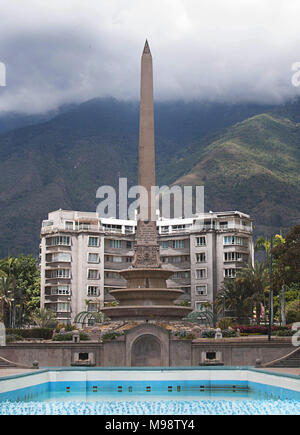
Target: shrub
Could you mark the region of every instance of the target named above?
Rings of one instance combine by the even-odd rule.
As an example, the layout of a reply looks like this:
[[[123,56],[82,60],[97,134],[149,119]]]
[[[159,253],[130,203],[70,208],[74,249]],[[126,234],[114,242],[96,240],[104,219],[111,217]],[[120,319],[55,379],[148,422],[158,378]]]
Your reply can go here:
[[[58,334],[53,337],[53,341],[72,341],[72,334],[70,333],[65,333],[63,334]]]
[[[230,317],[224,317],[217,322],[216,326],[219,328],[224,329],[228,329],[229,327],[233,327],[236,323],[234,319]]]
[[[41,328],[23,329],[11,328],[7,328],[6,333],[8,335],[14,335],[19,336],[23,338],[33,339],[35,338],[48,340],[52,339],[53,333],[53,329],[49,328]]]
[[[181,306],[188,307],[192,304],[188,301],[181,301],[176,305]]]
[[[10,335],[6,335],[6,343],[14,342],[19,341],[23,341],[23,337],[15,334],[8,334]]]
[[[271,334],[273,335],[278,336],[293,336],[295,332],[290,329],[283,329],[275,331]]]
[[[56,334],[53,338],[53,341],[72,341],[73,334],[71,332],[67,332],[67,333],[60,334]],[[83,341],[87,341],[89,338],[88,334],[87,334],[83,332],[79,332],[80,340]]]
[[[103,334],[102,338],[105,340],[113,340],[118,337],[124,335],[124,332],[113,331],[109,331],[109,332]]]
[[[60,329],[65,329],[66,332],[69,332],[74,330],[77,329],[74,325],[68,325],[61,323],[62,324],[58,324],[55,329],[55,332],[58,333],[62,330]]]
[[[234,330],[240,329],[240,331],[241,335],[245,333],[245,334],[266,335],[268,334],[268,326],[260,325],[238,325],[233,327]],[[290,327],[286,326],[272,326],[271,329],[272,333],[276,331],[285,331],[290,329]]]
[[[295,300],[288,303],[286,309],[286,313],[287,323],[289,323],[300,322],[300,300],[298,299],[299,300]]]
[[[216,331],[213,329],[206,329],[201,332],[201,338],[214,338],[215,336]]]
[[[191,340],[195,338],[193,334],[191,332],[187,331],[178,331],[174,332],[174,335],[178,337],[178,338],[185,339],[191,339]]]
[[[236,331],[232,329],[233,330],[227,329],[223,330],[222,333],[223,337],[228,338],[232,337],[236,337],[237,335]]]

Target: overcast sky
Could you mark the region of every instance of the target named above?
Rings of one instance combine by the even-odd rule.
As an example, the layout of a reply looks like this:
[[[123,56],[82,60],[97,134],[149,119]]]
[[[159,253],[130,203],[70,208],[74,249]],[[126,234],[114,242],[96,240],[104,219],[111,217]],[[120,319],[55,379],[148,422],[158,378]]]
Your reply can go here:
[[[278,102],[300,95],[300,89],[291,85],[292,72],[291,67],[294,62],[300,62],[300,0],[55,0],[0,0],[0,61],[6,65],[6,87],[0,87],[0,111],[16,110],[31,113],[37,113],[52,109],[64,103],[81,102],[96,97],[111,96],[121,99],[139,99],[140,59],[146,37],[148,39],[153,58],[155,96],[156,100],[184,99],[188,100]]]

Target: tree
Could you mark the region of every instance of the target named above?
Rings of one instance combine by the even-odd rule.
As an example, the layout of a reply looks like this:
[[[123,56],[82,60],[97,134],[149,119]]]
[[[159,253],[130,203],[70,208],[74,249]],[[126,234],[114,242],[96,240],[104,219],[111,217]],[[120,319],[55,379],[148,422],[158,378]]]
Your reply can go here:
[[[266,266],[269,272],[269,278],[270,290],[272,285],[273,294],[277,294],[281,293],[280,307],[281,309],[280,317],[281,317],[283,324],[285,324],[285,285],[284,276],[282,275],[282,271],[273,255],[274,248],[284,245],[285,240],[280,234],[276,234],[270,239],[265,238],[261,236],[257,238],[255,246],[256,251],[260,250],[264,250],[266,255]],[[274,302],[272,297],[272,305],[270,314],[272,313],[271,317],[273,323],[274,307]],[[268,296],[271,297],[271,294]]]
[[[286,316],[287,314],[287,322],[289,323],[300,322],[300,299],[289,302],[287,305]]]
[[[7,323],[6,314],[6,308],[11,306],[11,300],[10,293],[11,293],[13,288],[13,284],[11,278],[6,275],[2,272],[1,276],[0,277],[0,321],[4,323]]]
[[[17,257],[8,257],[0,260],[0,272],[9,278],[11,283],[10,296],[11,303],[10,306],[10,310],[11,326],[21,326],[25,321],[29,322],[32,311],[39,307],[40,303],[40,273],[37,261],[36,259],[29,255],[27,256],[21,255]]]
[[[254,267],[251,264],[241,270],[238,274],[238,278],[240,282],[255,308],[256,314],[256,321],[258,325],[260,323],[261,313],[261,309],[263,305],[265,308],[265,294],[266,288],[268,284],[268,274],[265,262],[260,263],[256,260]]]
[[[43,308],[40,308],[35,310],[32,314],[32,319],[36,324],[39,327],[54,327],[57,323],[57,321],[55,315],[51,310]]]
[[[187,321],[194,322],[211,326],[214,326],[217,320],[215,315],[213,312],[211,304],[207,303],[203,303],[203,304],[200,311],[194,311],[188,314],[189,315],[185,318]]]
[[[285,239],[285,243],[277,245],[272,249],[272,253],[277,263],[277,265],[281,278],[284,283],[288,285],[296,282],[300,282],[300,225],[296,225],[290,230]]]
[[[252,315],[253,300],[251,293],[241,278],[237,274],[236,278],[225,278],[223,284],[221,288],[218,292],[215,300],[215,304],[218,314],[221,316],[225,306],[227,310],[233,311],[237,321],[240,324],[249,323],[249,319]]]
[[[263,250],[266,256],[267,262],[268,267],[270,263],[271,251],[271,239],[266,238],[262,236],[258,236],[256,240],[255,245],[255,250],[256,252],[262,250]],[[272,246],[275,247],[285,242],[285,239],[279,234],[277,234],[272,237]]]

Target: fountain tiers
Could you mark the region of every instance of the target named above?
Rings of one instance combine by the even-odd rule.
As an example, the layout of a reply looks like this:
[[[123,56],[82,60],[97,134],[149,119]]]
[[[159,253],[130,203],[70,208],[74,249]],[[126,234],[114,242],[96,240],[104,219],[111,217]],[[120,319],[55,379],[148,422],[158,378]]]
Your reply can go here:
[[[102,312],[113,320],[179,320],[186,316],[193,310],[189,307],[174,305],[174,301],[184,293],[182,290],[167,288],[166,281],[174,271],[160,268],[134,268],[125,270],[119,272],[127,280],[127,288],[111,290],[110,293],[119,302],[118,306],[102,308]]]

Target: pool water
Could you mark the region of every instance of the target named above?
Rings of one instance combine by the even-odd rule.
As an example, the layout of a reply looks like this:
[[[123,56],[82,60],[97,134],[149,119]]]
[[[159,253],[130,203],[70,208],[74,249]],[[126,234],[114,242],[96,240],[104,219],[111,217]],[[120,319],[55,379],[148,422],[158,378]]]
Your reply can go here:
[[[298,379],[274,378],[273,385],[269,385],[257,382],[255,373],[248,376],[245,371],[210,372],[190,372],[185,375],[178,371],[176,373],[182,380],[171,380],[172,373],[147,372],[140,378],[149,380],[136,380],[135,372],[118,373],[104,372],[74,372],[58,371],[39,377],[45,382],[38,382],[34,385],[28,386],[28,381],[23,380],[24,388],[20,388],[21,381],[16,389],[8,391],[0,391],[0,415],[152,415],[272,415],[300,415],[300,392],[298,388]],[[188,376],[194,376],[196,380],[186,380]],[[286,382],[290,382],[291,389],[286,388]],[[162,380],[164,376],[170,376],[168,381]],[[196,379],[201,373],[203,380]],[[80,376],[86,380],[76,381]],[[226,380],[226,376],[231,376],[232,380]],[[216,380],[211,377],[218,377],[223,379]],[[128,377],[132,380],[124,380]],[[232,376],[236,374],[236,379]],[[111,379],[107,380],[108,375]]]

